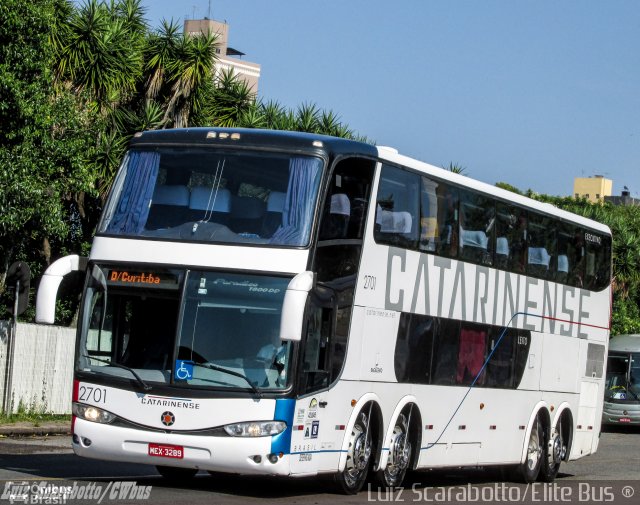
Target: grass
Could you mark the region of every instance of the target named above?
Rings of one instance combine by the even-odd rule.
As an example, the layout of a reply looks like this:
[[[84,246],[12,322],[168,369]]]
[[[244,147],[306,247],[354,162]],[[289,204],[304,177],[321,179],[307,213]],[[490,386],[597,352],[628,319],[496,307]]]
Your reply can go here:
[[[0,424],[12,424],[20,422],[28,422],[33,423],[36,427],[45,422],[59,421],[62,422],[71,420],[71,415],[47,413],[33,408],[26,409],[22,403],[19,404],[17,412],[7,415],[0,413]]]

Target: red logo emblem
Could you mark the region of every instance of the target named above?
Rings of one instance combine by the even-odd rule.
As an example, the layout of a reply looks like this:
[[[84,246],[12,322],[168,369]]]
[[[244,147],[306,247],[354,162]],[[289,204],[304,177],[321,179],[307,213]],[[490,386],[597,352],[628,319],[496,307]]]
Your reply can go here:
[[[171,426],[173,425],[175,421],[175,417],[173,413],[169,411],[167,411],[162,413],[161,417],[161,421],[163,425],[167,426]]]

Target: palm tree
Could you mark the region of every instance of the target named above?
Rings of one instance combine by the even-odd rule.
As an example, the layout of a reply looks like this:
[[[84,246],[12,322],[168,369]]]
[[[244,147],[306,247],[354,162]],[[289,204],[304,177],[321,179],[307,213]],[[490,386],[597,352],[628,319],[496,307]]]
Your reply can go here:
[[[163,87],[166,83],[166,76],[169,68],[177,57],[177,51],[180,33],[178,24],[172,20],[170,22],[162,20],[162,26],[158,32],[151,34],[148,38],[147,45],[145,49],[145,73],[147,74],[145,95],[147,99],[156,99],[159,95]]]
[[[453,173],[459,174],[463,174],[467,168],[457,164],[452,163],[454,162],[450,162],[448,167],[445,167],[445,170],[447,170]]]
[[[217,74],[210,93],[208,102],[204,108],[204,122],[214,126],[227,127],[237,126],[242,123],[242,118],[246,116],[254,105],[256,101],[256,95],[246,82],[235,75],[231,69],[222,69]],[[257,110],[253,114],[252,121],[256,119],[255,114]]]
[[[192,112],[197,113],[204,108],[212,86],[214,64],[217,59],[215,50],[218,36],[214,33],[208,33],[193,37],[185,34],[179,40],[176,50],[176,58],[170,61],[167,67],[169,78],[172,83],[170,97],[167,104],[163,121],[165,125],[171,125],[175,127],[184,127],[189,126],[189,119]]]
[[[79,8],[69,12],[68,26],[56,32],[52,39],[56,56],[55,67],[58,83],[68,82],[79,92],[84,92],[98,108],[106,113],[130,97],[142,73],[142,51],[146,29],[143,19],[144,12],[140,5],[140,0],[120,0],[115,3],[106,4],[97,0],[89,0]],[[60,12],[64,15],[65,9],[61,8]]]

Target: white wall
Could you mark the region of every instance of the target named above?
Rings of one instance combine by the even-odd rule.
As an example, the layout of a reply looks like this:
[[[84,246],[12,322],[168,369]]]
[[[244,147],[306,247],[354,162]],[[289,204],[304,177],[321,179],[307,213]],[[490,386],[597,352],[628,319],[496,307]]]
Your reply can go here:
[[[17,327],[12,374],[12,388],[13,412],[17,411],[20,401],[26,409],[58,414],[70,414],[76,329],[51,326],[19,323]],[[8,334],[10,330],[10,322],[0,320],[0,407],[3,402],[6,365]]]

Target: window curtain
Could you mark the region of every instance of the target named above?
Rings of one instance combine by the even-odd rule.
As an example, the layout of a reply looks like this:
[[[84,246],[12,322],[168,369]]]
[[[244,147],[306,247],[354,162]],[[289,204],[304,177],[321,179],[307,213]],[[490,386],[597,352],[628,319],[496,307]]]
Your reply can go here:
[[[149,209],[159,170],[160,154],[156,152],[149,152],[131,151],[128,158],[127,173],[114,214],[107,228],[106,233],[131,235],[138,234],[144,229],[149,213]]]
[[[276,231],[269,242],[273,244],[294,245],[298,246],[305,245],[308,240],[312,224],[313,211],[321,172],[321,160],[316,158],[291,158],[289,172],[289,181],[283,209],[282,224]]]

